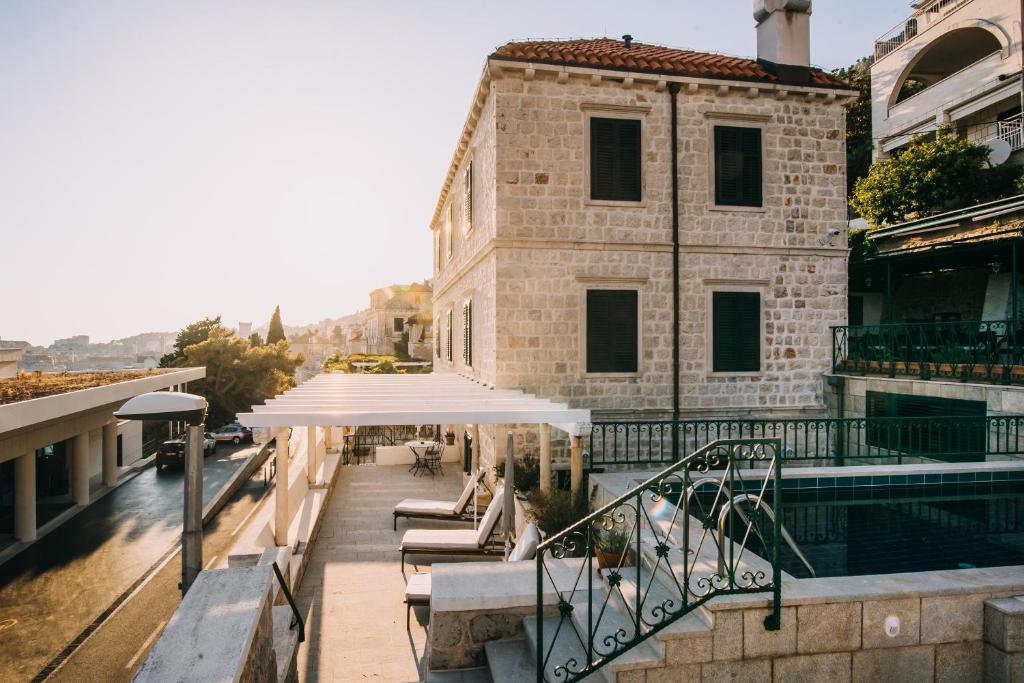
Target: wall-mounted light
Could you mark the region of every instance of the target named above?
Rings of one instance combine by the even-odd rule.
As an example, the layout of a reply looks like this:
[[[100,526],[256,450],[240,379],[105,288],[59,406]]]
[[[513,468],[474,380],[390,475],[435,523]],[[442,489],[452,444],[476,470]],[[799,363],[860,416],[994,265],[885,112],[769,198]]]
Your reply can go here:
[[[866,288],[870,289],[872,286],[872,278],[869,274],[865,279],[865,284]]]
[[[989,265],[993,273],[998,274],[1001,268],[1000,260],[996,259],[989,263]]]

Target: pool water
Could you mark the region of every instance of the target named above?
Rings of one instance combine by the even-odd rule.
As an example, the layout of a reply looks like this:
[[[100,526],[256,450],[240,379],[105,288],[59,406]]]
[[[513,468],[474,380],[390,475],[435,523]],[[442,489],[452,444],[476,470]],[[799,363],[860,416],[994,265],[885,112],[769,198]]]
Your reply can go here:
[[[994,482],[982,484],[954,484],[937,486],[806,489],[786,491],[783,497],[782,522],[813,567],[818,577],[867,575],[997,566],[1024,565],[1024,487],[1018,482]],[[782,542],[780,554],[784,570],[800,579],[811,575],[786,544]],[[765,557],[769,554],[754,542],[748,548]]]

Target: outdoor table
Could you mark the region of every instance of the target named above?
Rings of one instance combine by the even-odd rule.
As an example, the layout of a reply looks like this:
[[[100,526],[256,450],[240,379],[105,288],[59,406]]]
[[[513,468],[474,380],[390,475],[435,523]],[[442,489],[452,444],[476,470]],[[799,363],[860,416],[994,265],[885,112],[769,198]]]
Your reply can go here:
[[[411,440],[405,444],[413,452],[415,459],[415,463],[409,468],[414,474],[421,470],[425,470],[430,471],[433,476],[434,469],[427,455],[428,450],[434,446],[436,442],[427,440]],[[440,460],[440,454],[438,454],[435,459]]]

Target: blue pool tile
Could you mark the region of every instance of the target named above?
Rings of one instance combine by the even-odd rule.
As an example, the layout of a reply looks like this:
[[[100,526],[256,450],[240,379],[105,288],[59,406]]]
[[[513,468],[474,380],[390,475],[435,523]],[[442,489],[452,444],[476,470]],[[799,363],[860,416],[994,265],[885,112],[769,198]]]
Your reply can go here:
[[[925,475],[921,474],[916,475],[909,475],[907,478],[907,483],[912,485],[917,484],[921,484],[925,482]]]
[[[888,486],[890,477],[888,476],[872,476],[872,486]]]
[[[830,477],[818,478],[818,486],[823,489],[832,488],[837,485],[837,479]]]
[[[954,483],[958,481],[958,473],[943,473],[941,481],[943,483]]]
[[[925,479],[926,483],[932,484],[941,482],[941,474],[926,474]]]
[[[868,476],[858,476],[854,478],[854,486],[870,486],[872,478]]]
[[[1018,480],[1024,480],[1024,470],[1018,470],[1009,473],[1010,477],[1008,477],[1012,480],[1020,481]]]
[[[1001,472],[993,472],[992,477],[994,481],[1004,481],[1008,480],[1009,476],[1008,472],[1003,471]]]
[[[799,488],[816,488],[818,485],[818,480],[815,478],[809,477],[807,478],[803,478],[798,481],[800,481]]]
[[[976,475],[976,481],[983,482],[987,482],[991,481],[992,477],[992,472],[977,472]]]
[[[974,473],[970,472],[965,473],[958,473],[957,481],[963,483],[968,482],[973,482],[975,479]]]

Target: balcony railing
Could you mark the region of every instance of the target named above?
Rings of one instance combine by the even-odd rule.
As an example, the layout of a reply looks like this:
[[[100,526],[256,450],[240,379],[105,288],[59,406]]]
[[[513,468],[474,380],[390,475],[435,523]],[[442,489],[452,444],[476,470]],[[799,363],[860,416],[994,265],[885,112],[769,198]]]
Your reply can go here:
[[[935,0],[920,9],[912,16],[889,31],[875,41],[875,58],[879,59],[893,52],[931,26],[940,21],[946,16],[971,0]]]
[[[879,463],[984,461],[990,459],[1018,459],[1024,457],[1024,416],[964,416],[960,417],[869,417],[835,418],[721,419],[693,419],[674,421],[640,421],[594,422],[588,444],[588,467],[593,468],[644,466],[670,463],[689,456],[717,440],[742,439],[777,439],[781,445],[780,457],[788,463],[830,465]]]
[[[1004,140],[1010,145],[1012,151],[1016,151],[1024,149],[1024,132],[1022,114],[1018,114],[1005,120],[998,121],[996,125],[996,138]]]
[[[833,371],[837,373],[886,375],[890,377],[907,376],[923,379],[943,379],[963,381],[983,381],[1007,384],[1024,384],[1024,348],[1024,332],[1017,321],[997,320],[993,321],[961,321],[922,323],[899,323],[852,327],[846,326],[832,327],[833,347]]]

